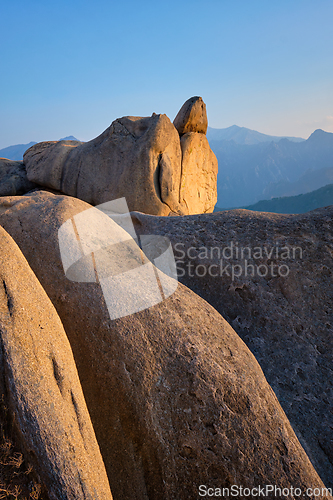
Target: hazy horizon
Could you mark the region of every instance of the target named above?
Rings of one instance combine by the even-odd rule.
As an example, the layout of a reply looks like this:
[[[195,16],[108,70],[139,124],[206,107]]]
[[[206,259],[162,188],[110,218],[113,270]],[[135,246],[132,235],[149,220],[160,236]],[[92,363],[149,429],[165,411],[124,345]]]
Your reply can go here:
[[[148,116],[154,112],[167,114],[172,121],[184,101],[195,95],[202,96],[207,105],[209,127],[226,128],[234,124],[269,135],[307,138],[317,128],[333,133],[333,110],[332,93],[333,73],[331,24],[333,5],[329,0],[320,0],[315,3],[310,0],[282,1],[274,5],[263,0],[226,2],[209,0],[204,4],[196,0],[161,4],[148,0],[138,3],[131,0],[119,3],[100,0],[93,4],[76,0],[66,4],[63,0],[50,4],[35,0],[27,3],[22,0],[15,0],[0,7],[2,23],[0,67],[3,75],[0,84],[1,102],[0,149],[16,144],[47,140],[73,135],[83,141],[96,137],[116,118],[127,115]]]
[[[1,146],[0,149],[4,149],[8,147],[14,146],[22,144],[29,144],[30,142],[34,142],[34,141],[33,137],[32,139],[28,141],[25,143],[21,143],[17,142],[12,144],[8,144],[7,146]],[[237,126],[241,128],[243,128],[244,127],[234,124],[227,127],[221,127],[219,128],[215,127],[211,127],[209,124],[209,128],[216,130],[226,129],[231,127],[233,126]],[[306,140],[315,131],[312,131],[309,135],[308,137],[292,136],[290,137],[295,137]],[[53,137],[44,140],[51,140],[49,141],[57,140],[61,140],[61,137]],[[73,136],[73,134],[69,135],[75,137],[78,141],[82,141],[84,140],[79,137]],[[265,134],[266,133],[259,131],[261,130],[257,130],[254,132],[257,132]],[[84,142],[87,141],[94,139],[94,137],[85,140]],[[281,135],[281,138],[286,137],[286,134],[282,134],[284,135]],[[267,134],[265,135],[270,135],[274,136],[271,134]],[[254,129],[250,129],[248,130],[253,130],[254,131]],[[35,141],[38,142],[43,142],[41,141]],[[324,132],[328,132],[327,130]]]

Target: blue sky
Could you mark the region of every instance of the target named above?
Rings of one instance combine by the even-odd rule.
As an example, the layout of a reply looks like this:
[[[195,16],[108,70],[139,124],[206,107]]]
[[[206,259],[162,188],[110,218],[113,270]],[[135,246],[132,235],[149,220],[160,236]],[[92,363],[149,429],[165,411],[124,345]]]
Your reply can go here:
[[[89,140],[102,132],[115,118],[127,115],[149,116],[152,112],[167,114],[172,120],[185,100],[194,95],[201,95],[206,103],[210,127],[222,128],[237,124],[269,134],[308,137],[317,127],[333,133],[333,0],[218,0],[169,2],[151,1],[72,1],[2,0],[0,10],[1,27],[0,34],[0,148],[29,141],[55,140],[70,134],[82,140]]]

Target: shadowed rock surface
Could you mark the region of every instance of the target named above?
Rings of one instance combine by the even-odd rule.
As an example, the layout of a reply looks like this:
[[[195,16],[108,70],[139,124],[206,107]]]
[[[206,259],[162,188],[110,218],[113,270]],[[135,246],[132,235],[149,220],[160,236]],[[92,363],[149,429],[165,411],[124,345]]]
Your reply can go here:
[[[21,195],[37,187],[35,183],[28,181],[26,169],[23,162],[10,160],[5,158],[0,158],[0,196],[4,196]]]
[[[206,300],[222,314],[254,353],[307,453],[326,486],[333,486],[333,297],[333,206],[300,215],[281,215],[235,210],[208,215],[168,218],[162,218],[132,213],[138,233],[167,235],[171,240],[178,263],[180,281]],[[247,277],[244,273],[247,260]],[[260,276],[267,269],[267,276]],[[234,280],[231,274],[234,265]],[[241,248],[245,249],[241,258]],[[253,255],[249,259],[249,249]],[[238,246],[238,259],[235,253]],[[251,266],[254,266],[254,277]]]
[[[83,395],[70,345],[60,320],[51,302],[26,261],[19,248],[8,234],[0,227],[0,393],[4,398],[12,414],[25,453],[46,487],[51,500],[98,499],[112,499],[104,466]]]
[[[281,487],[314,487],[322,484],[295,435],[273,392],[267,383],[258,364],[250,351],[221,316],[208,304],[181,284],[171,297],[150,309],[110,322],[99,284],[75,283],[66,279],[61,264],[57,238],[59,227],[71,217],[88,208],[87,204],[72,198],[37,192],[30,196],[1,199],[0,221],[16,240],[59,313],[71,343],[88,406],[108,473],[114,499],[182,499],[197,498],[199,484],[213,484],[221,488],[236,484],[251,487],[260,484],[277,484]]]
[[[129,209],[157,215],[200,213],[212,212],[216,203],[217,195],[217,161],[204,134],[193,133],[202,128],[203,114],[197,113],[197,105],[193,106],[190,118],[190,126],[185,127],[190,133],[180,139],[178,132],[165,114],[154,114],[150,117],[125,117],[117,119],[101,135],[89,142],[66,141],[37,143],[25,152],[24,159],[29,180],[39,184],[96,205],[126,196]],[[201,98],[194,98],[199,100],[198,104],[207,121],[205,106]]]

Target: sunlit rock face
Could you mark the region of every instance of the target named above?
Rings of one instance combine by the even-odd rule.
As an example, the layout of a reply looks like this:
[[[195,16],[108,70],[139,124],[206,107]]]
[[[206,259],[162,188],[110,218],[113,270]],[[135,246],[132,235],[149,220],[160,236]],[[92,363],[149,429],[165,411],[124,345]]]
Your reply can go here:
[[[261,485],[277,484],[282,488],[299,487],[304,491],[309,487],[323,487],[322,483],[296,437],[274,393],[268,384],[258,363],[245,344],[217,311],[192,291],[180,284],[168,298],[134,314],[112,320],[99,283],[72,281],[65,275],[59,245],[59,229],[69,220],[92,208],[86,202],[70,197],[38,192],[27,196],[0,199],[0,222],[16,241],[58,312],[71,345],[88,407],[115,499],[163,499],[167,500],[197,498],[200,485],[210,485],[225,488],[235,485],[252,488]],[[121,262],[135,263],[134,246],[124,246]],[[146,217],[155,220],[182,220],[182,217]]]
[[[207,134],[208,122],[206,110],[206,106],[201,97],[196,96],[191,98],[187,100],[181,108],[174,120],[173,123],[177,130],[180,135],[188,133],[196,133]]]
[[[66,141],[37,143],[24,153],[24,162],[29,180],[45,187],[76,197],[95,206],[125,196],[129,209],[155,215],[206,213],[213,211],[217,198],[217,160],[210,148],[205,134],[207,127],[206,107],[201,98],[197,97],[186,102],[175,119],[176,127],[165,114],[154,114],[150,117],[133,117],[129,116],[117,119],[101,135],[89,142]]]

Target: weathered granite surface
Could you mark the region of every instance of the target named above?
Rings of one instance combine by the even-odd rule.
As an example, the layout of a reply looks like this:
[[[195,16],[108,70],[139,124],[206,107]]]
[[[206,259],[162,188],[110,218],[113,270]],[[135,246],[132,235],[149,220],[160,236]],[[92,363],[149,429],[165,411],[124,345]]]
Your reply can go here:
[[[313,464],[327,486],[333,487],[333,210],[333,206],[300,215],[283,215],[234,210],[211,214],[169,218],[155,217],[138,213],[133,214],[137,232],[144,234],[158,234],[168,236],[172,242],[178,264],[180,281],[206,300],[221,313],[254,353]]]
[[[39,476],[48,493],[50,500],[92,500],[112,500],[111,494],[105,469],[85,401],[70,345],[60,320],[51,302],[29,266],[21,251],[4,229],[0,226],[0,394],[11,413],[21,448]],[[1,498],[6,493],[1,489]]]
[[[254,356],[218,312],[190,290],[179,284],[177,291],[166,300],[144,311],[111,321],[98,283],[74,283],[65,277],[58,248],[58,229],[66,221],[90,206],[74,198],[39,192],[29,196],[0,199],[0,222],[15,239],[56,308],[70,340],[88,407],[106,467],[114,499],[186,499],[198,497],[199,484],[210,484],[217,487],[229,487],[233,484],[254,487],[263,484],[277,484],[281,487],[323,487],[321,482],[301,446]]]
[[[165,114],[154,114],[150,117],[136,117],[128,116],[117,119],[98,137],[86,143],[75,141],[44,142],[36,144],[26,151],[23,159],[29,180],[43,186],[78,198],[94,205],[125,197],[130,209],[156,215],[203,213],[212,212],[217,200],[217,160],[209,145],[205,133],[207,129],[206,107],[201,98],[195,97],[186,102],[177,116],[182,123],[180,138],[178,131]]]
[[[35,183],[28,181],[26,169],[22,161],[15,161],[4,158],[0,158],[0,196],[4,196],[21,195],[37,187]]]

